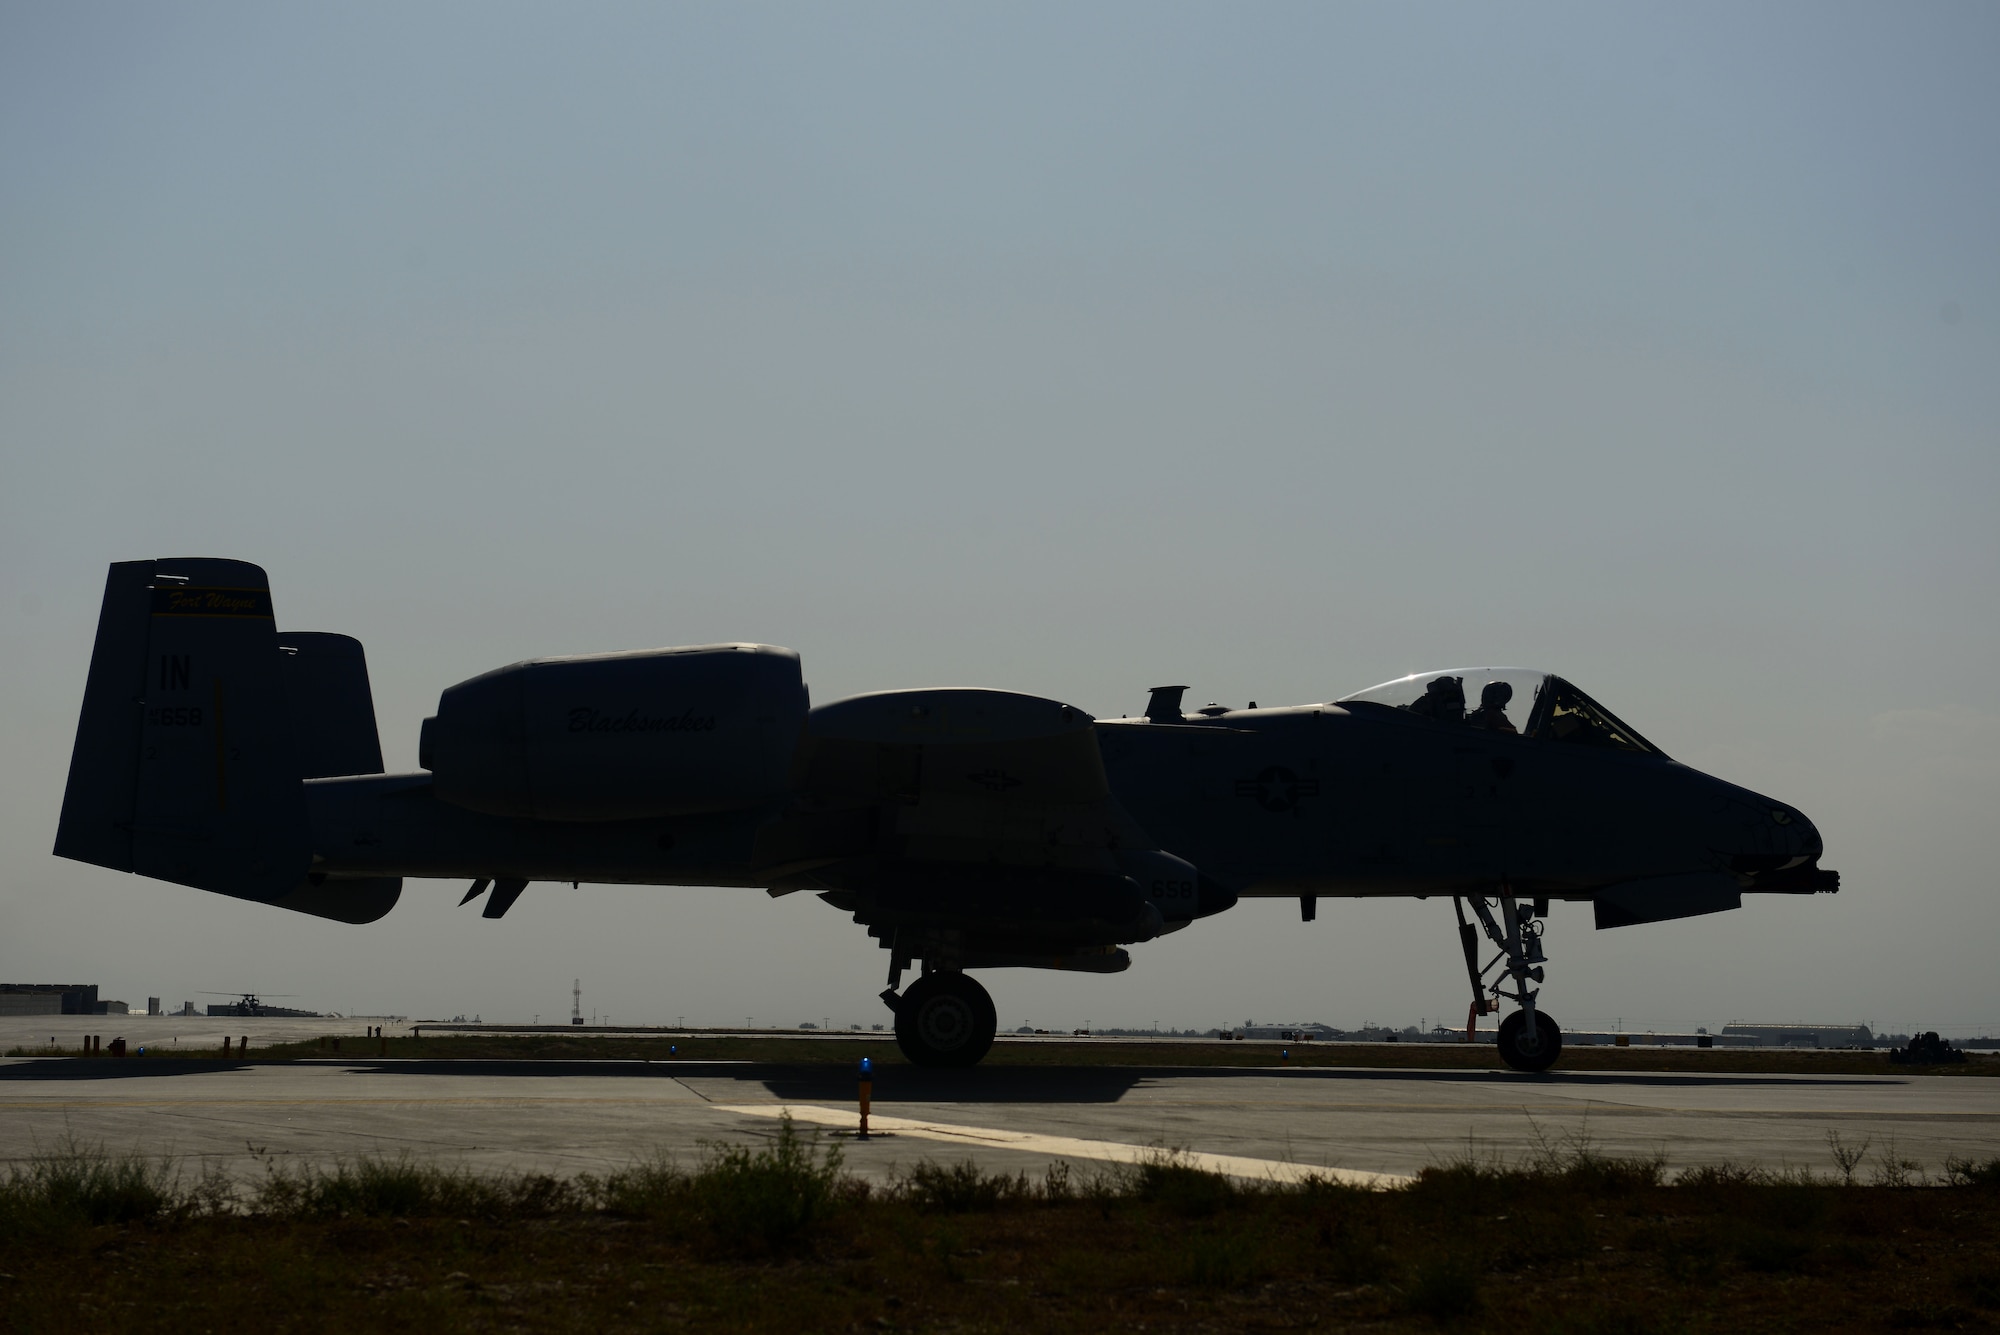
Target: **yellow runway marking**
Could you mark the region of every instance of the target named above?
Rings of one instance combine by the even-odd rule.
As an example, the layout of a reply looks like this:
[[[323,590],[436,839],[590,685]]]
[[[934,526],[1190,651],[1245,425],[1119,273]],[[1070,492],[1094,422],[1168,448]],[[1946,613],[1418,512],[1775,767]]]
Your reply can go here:
[[[1156,1159],[1164,1153],[1156,1147],[942,1123],[870,1114],[870,1129],[971,1147],[995,1148],[1136,1165]],[[1352,1186],[1381,1189],[1406,1185],[1414,1179],[1404,1175],[1316,1167],[1275,1160],[1240,1156],[1185,1152],[1174,1156],[1176,1163],[1233,1177],[1293,1184],[1316,1178]],[[762,1105],[716,1105],[722,1111],[772,1119],[787,1115],[798,1122],[858,1131],[858,1111],[797,1104],[766,1104]]]

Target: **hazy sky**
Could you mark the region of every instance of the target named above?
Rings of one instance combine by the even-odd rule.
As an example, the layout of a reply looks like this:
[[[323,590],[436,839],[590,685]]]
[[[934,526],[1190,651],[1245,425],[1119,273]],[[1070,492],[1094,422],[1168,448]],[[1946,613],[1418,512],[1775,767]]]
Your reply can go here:
[[[526,656],[744,638],[799,649],[817,702],[892,685],[981,684],[1056,696],[1103,715],[1139,710],[1152,683],[1189,681],[1196,701],[1316,702],[1420,668],[1501,661],[1560,669],[1681,760],[1802,806],[1823,829],[1839,897],[1755,897],[1740,913],[1596,934],[1583,907],[1557,906],[1545,1003],[1565,1024],[1690,1025],[1759,1018],[2000,1028],[2000,878],[1991,849],[2000,794],[2000,11],[1989,5],[1167,5],[10,4],[0,9],[0,553],[8,573],[0,744],[0,980],[90,980],[128,1001],[250,986],[349,1011],[554,1017],[580,974],[587,1005],[622,1020],[879,1022],[885,955],[842,915],[803,895],[536,885],[501,923],[455,907],[461,885],[415,881],[383,922],[355,929],[58,860],[49,854],[106,562],[163,555],[233,555],[271,571],[281,627],[351,632],[366,642],[390,767],[414,766],[418,724],[451,682]],[[1004,1025],[1463,1019],[1466,991],[1447,904],[1327,902],[1313,925],[1279,901],[1249,904],[1149,947],[1117,978],[988,972]]]

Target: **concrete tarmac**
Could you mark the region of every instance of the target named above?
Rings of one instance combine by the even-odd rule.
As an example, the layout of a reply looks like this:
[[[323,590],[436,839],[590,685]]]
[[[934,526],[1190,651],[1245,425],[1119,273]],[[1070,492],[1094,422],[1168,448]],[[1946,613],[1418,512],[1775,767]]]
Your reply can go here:
[[[662,1153],[692,1165],[712,1143],[752,1143],[773,1133],[780,1104],[823,1134],[841,1136],[850,1170],[880,1181],[926,1158],[1038,1175],[1058,1159],[1083,1172],[1154,1146],[1205,1154],[1238,1176],[1294,1177],[1299,1166],[1399,1175],[1468,1154],[1514,1162],[1544,1147],[1583,1142],[1608,1155],[1664,1155],[1671,1167],[1727,1163],[1834,1170],[1826,1136],[1873,1145],[1866,1175],[1883,1152],[1938,1172],[1947,1158],[2000,1156],[2000,1078],[1569,1072],[1532,1076],[1480,1071],[992,1066],[959,1072],[888,1066],[875,1073],[874,1110],[891,1134],[853,1141],[856,1084],[850,1072],[745,1062],[439,1061],[348,1058],[267,1064],[174,1060],[0,1060],[0,1163],[19,1162],[68,1138],[114,1150],[176,1156],[190,1172],[209,1165],[251,1179],[267,1164],[405,1154],[480,1170],[604,1173]]]

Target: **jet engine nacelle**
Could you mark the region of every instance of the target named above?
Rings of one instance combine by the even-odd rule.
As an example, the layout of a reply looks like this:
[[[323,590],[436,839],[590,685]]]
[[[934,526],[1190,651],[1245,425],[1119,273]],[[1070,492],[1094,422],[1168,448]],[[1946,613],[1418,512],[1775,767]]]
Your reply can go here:
[[[532,660],[494,670],[445,690],[436,716],[424,721],[419,762],[433,773],[434,792],[441,801],[486,814],[544,820],[597,821],[640,819],[753,806],[784,793],[808,706],[799,657],[787,649],[748,643]]]

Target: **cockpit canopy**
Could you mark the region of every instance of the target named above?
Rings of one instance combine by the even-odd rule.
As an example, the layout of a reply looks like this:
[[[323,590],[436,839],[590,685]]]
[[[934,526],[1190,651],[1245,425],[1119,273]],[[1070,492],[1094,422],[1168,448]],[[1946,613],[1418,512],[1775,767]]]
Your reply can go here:
[[[1483,667],[1418,673],[1357,692],[1334,702],[1357,713],[1389,709],[1440,724],[1563,744],[1589,746],[1664,757],[1664,753],[1565,679],[1536,670],[1506,667]]]

